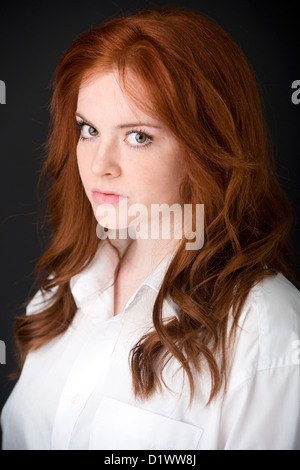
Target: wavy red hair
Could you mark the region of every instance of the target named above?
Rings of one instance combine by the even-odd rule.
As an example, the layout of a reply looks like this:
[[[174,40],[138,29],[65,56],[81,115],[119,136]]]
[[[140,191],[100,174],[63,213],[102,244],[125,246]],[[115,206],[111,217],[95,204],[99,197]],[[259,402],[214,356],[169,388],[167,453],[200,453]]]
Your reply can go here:
[[[40,289],[49,290],[57,286],[51,305],[35,315],[18,317],[15,324],[15,333],[22,364],[28,352],[39,347],[68,328],[76,312],[76,307],[68,281],[93,259],[100,242],[96,235],[96,221],[80,180],[76,159],[77,132],[75,125],[75,115],[79,85],[92,74],[116,69],[122,86],[137,105],[163,122],[184,147],[183,163],[187,176],[182,189],[183,202],[205,204],[205,242],[202,249],[187,251],[183,240],[166,274],[154,305],[153,314],[154,329],[137,343],[130,356],[134,394],[146,400],[163,383],[162,371],[171,357],[175,357],[188,376],[192,399],[196,377],[192,371],[201,372],[202,360],[207,363],[211,376],[211,401],[226,384],[229,347],[233,341],[237,323],[246,299],[252,287],[266,276],[279,272],[292,279],[292,257],[288,237],[291,219],[290,206],[274,175],[266,137],[266,129],[259,96],[252,74],[241,50],[223,29],[213,21],[196,12],[178,8],[152,10],[114,19],[77,37],[64,54],[57,68],[51,110],[51,129],[42,177],[47,177],[50,184],[48,211],[53,234],[47,249],[37,264],[37,277]],[[167,294],[180,307],[180,315],[166,323],[162,321],[162,306]],[[143,101],[131,77],[142,83],[145,92]],[[232,319],[231,335],[226,334]]]

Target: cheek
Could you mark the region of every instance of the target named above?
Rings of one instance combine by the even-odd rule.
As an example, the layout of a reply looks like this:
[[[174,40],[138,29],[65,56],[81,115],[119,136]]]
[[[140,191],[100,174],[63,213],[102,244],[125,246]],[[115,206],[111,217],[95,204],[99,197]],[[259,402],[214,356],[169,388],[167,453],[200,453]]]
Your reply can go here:
[[[88,160],[85,158],[84,153],[80,147],[80,146],[78,143],[76,154],[77,152],[77,164],[80,177],[82,181],[83,185],[85,185],[87,177],[88,177]]]
[[[137,181],[139,181],[139,188],[147,203],[163,203],[172,204],[175,202],[180,202],[180,197],[179,190],[180,184],[183,178],[183,172],[178,170],[178,165],[174,166],[173,167],[171,161],[169,165],[160,165],[155,168],[150,169],[142,175],[137,173],[133,177]]]
[[[180,188],[181,184],[184,179],[185,173],[183,169],[182,161],[175,165],[171,163],[170,165],[164,173],[162,173],[163,177],[161,179],[161,184],[163,193],[165,199],[169,201],[170,204],[175,203],[180,203],[181,201]]]
[[[179,185],[184,176],[184,169],[182,159],[176,158],[175,157],[165,161],[164,164],[157,165],[157,167],[153,169],[151,177],[155,184],[163,189],[166,188],[175,190],[179,190]]]

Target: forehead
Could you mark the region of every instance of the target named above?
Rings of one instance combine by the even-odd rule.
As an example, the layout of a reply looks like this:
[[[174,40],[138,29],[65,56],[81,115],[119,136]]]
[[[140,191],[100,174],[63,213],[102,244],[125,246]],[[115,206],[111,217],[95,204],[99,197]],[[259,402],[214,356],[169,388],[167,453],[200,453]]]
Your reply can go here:
[[[141,119],[150,115],[141,110],[148,100],[145,89],[142,83],[136,78],[134,82],[134,86],[137,96],[140,97],[141,105],[139,106],[120,85],[118,74],[115,72],[106,72],[104,73],[96,73],[83,81],[80,87],[78,95],[77,112],[99,114],[104,115],[112,119],[114,118],[119,120],[123,116],[128,119],[129,117]]]

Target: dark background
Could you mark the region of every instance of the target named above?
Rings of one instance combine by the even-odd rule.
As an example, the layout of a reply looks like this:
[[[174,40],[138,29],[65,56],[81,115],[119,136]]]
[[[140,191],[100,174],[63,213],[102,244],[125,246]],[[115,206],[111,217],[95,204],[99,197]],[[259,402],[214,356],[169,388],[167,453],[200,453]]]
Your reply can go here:
[[[14,384],[7,376],[16,368],[12,328],[14,317],[23,312],[21,305],[28,297],[34,279],[33,272],[35,264],[42,253],[44,244],[43,232],[38,229],[38,204],[36,188],[44,152],[43,144],[47,136],[49,119],[49,107],[52,91],[52,80],[56,66],[63,52],[74,38],[82,32],[96,26],[116,14],[123,12],[127,13],[167,4],[163,1],[90,1],[86,2],[53,2],[31,1],[2,3],[0,9],[0,79],[6,83],[6,105],[0,105],[1,207],[0,221],[1,251],[1,276],[0,339],[6,343],[6,364],[0,365],[0,411]],[[300,106],[292,103],[292,82],[300,79],[298,42],[300,17],[295,6],[287,2],[274,4],[263,1],[182,0],[169,3],[177,6],[193,8],[215,19],[237,42],[245,54],[254,72],[263,101],[266,116],[271,132],[278,178],[285,189],[299,218],[299,170],[300,141],[299,136]],[[296,221],[292,234],[294,246],[297,272],[300,273],[299,234],[300,224]]]

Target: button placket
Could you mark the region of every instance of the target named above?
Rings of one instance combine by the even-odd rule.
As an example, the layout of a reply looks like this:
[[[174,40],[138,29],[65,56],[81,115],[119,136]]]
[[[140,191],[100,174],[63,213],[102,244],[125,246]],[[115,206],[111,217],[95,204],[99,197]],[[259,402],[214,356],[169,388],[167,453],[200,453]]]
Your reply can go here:
[[[79,404],[81,399],[80,394],[74,394],[71,400],[71,402],[73,405],[77,405]]]
[[[91,394],[95,389],[101,377],[104,377],[109,365],[110,359],[118,334],[119,325],[116,325],[115,335],[106,336],[97,328],[91,324],[94,329],[92,331],[74,364],[67,380],[62,394],[60,400],[54,422],[51,448],[57,450],[68,449],[69,444],[72,433],[77,420]]]

